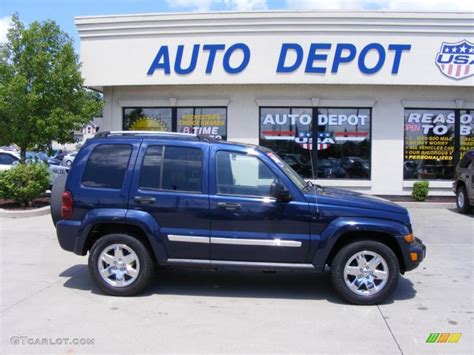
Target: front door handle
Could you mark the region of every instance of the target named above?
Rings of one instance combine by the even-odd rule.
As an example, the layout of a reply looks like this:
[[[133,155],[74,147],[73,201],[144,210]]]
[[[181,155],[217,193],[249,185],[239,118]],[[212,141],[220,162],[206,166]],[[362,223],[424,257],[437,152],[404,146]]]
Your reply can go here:
[[[134,202],[141,204],[148,204],[155,203],[156,201],[156,199],[152,197],[140,196],[135,196],[134,198]]]
[[[218,204],[217,202],[217,207],[220,208],[228,210],[240,210],[242,206],[238,203],[224,202],[219,202]]]

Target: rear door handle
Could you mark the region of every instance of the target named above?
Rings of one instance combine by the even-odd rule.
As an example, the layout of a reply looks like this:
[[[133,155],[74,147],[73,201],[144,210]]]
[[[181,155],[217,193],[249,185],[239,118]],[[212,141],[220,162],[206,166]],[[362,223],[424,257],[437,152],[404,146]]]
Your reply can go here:
[[[228,210],[240,210],[242,206],[238,203],[224,202],[218,202],[217,205],[218,208],[220,208]]]
[[[141,196],[138,196],[134,197],[134,202],[141,204],[148,204],[155,203],[156,201],[156,199],[152,197]]]

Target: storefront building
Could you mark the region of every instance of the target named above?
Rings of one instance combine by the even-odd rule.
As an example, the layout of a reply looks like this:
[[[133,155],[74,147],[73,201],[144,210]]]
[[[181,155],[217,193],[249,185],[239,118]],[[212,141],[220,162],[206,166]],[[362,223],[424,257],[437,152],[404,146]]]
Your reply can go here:
[[[321,185],[341,187],[379,195],[409,195],[415,180],[430,180],[430,195],[452,195],[451,184],[455,165],[464,151],[474,148],[474,24],[472,13],[306,12],[282,12],[159,14],[85,17],[75,18],[80,38],[82,68],[86,86],[103,92],[105,100],[104,115],[100,130],[155,130],[204,134],[240,142],[264,145],[276,151],[303,177],[316,179]]]

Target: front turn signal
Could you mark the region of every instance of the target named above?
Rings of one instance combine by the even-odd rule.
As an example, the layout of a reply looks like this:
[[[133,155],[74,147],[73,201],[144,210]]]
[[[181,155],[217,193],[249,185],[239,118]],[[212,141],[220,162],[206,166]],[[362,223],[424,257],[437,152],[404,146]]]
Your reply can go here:
[[[405,236],[404,239],[407,243],[412,243],[414,241],[414,237],[413,234],[409,234]]]

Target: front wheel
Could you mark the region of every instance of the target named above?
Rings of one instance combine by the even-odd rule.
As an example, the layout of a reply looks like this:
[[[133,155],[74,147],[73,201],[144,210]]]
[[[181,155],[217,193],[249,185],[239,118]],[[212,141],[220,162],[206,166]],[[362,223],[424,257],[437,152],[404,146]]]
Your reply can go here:
[[[339,294],[347,301],[354,304],[367,305],[380,303],[393,293],[398,283],[400,269],[397,257],[389,247],[379,242],[366,240],[352,243],[342,248],[335,257],[331,265],[331,276],[333,285]]]
[[[465,214],[470,212],[471,208],[465,186],[461,185],[462,186],[459,186],[456,192],[456,205],[458,212]]]
[[[153,262],[150,254],[146,247],[137,239],[128,235],[118,234],[111,234],[102,237],[94,244],[90,252],[89,259],[89,271],[95,283],[107,294],[117,296],[132,296],[140,293],[146,288],[153,273]]]

